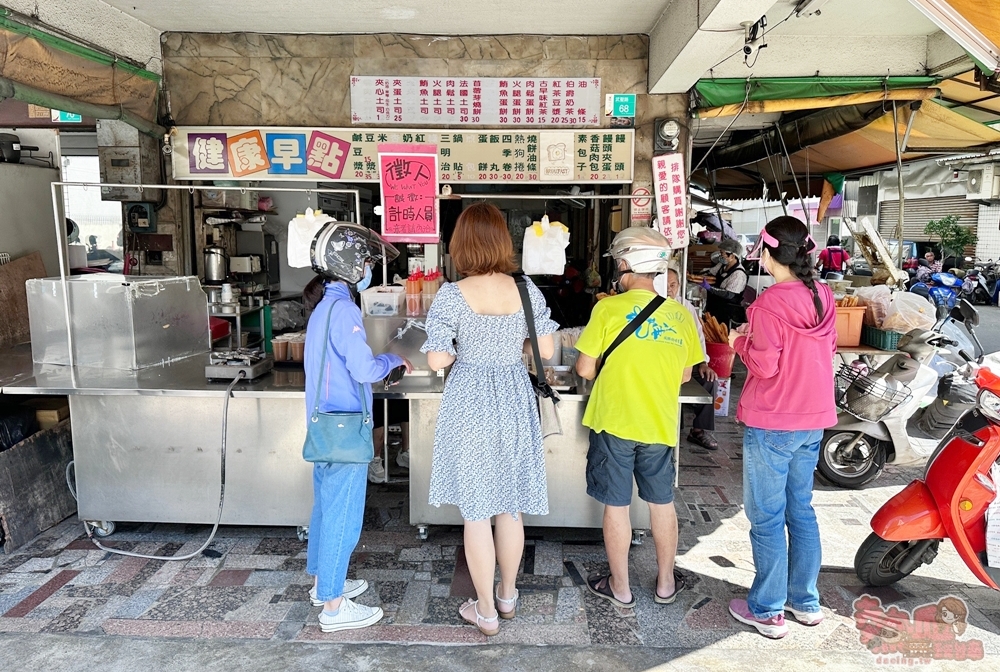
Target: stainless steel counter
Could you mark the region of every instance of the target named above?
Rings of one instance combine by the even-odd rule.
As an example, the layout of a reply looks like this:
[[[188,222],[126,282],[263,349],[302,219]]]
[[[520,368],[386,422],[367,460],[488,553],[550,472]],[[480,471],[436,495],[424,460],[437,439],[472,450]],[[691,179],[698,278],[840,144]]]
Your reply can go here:
[[[227,384],[204,380],[205,354],[136,372],[32,364],[29,345],[0,352],[0,391],[4,394],[69,395],[80,516],[82,520],[190,523],[212,523],[217,511],[223,395]],[[229,407],[226,502],[222,520],[223,524],[307,526],[312,502],[311,465],[300,458],[305,434],[304,376],[300,370],[280,368],[256,380],[238,384]],[[529,519],[531,525],[601,527],[601,506],[585,495],[586,429],[580,424],[589,394],[564,394],[559,409],[565,434],[547,440],[545,446],[551,515]],[[434,429],[445,381],[424,367],[387,392],[376,384],[376,398],[406,400],[410,410],[411,477],[410,481],[411,523],[418,525],[462,522],[455,507],[430,508],[427,499]],[[681,389],[683,403],[709,403],[712,399],[696,384],[688,383]],[[419,330],[391,340],[383,347],[412,355],[411,338],[423,341]],[[648,528],[648,510],[633,499],[633,526]]]

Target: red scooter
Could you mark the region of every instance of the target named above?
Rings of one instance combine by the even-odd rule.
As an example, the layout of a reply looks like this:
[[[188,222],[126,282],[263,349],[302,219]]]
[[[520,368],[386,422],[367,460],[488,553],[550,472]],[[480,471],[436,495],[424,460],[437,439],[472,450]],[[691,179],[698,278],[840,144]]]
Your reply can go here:
[[[860,547],[855,558],[855,571],[860,580],[869,586],[885,586],[897,582],[936,557],[940,541],[949,538],[971,571],[987,586],[1000,590],[1000,567],[988,567],[986,550],[986,510],[996,497],[998,484],[992,481],[991,468],[1000,456],[1000,377],[984,367],[976,372],[976,383],[980,390],[975,408],[966,412],[941,442],[927,464],[923,480],[915,480],[881,507],[871,521],[873,532]]]

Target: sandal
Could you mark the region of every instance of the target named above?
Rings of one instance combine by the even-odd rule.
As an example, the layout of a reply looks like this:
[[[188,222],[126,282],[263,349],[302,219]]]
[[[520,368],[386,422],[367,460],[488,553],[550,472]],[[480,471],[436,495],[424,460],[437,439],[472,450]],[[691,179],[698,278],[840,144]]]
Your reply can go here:
[[[658,604],[672,604],[680,593],[687,588],[687,586],[683,576],[675,572],[674,574],[675,584],[675,588],[672,594],[666,597],[660,597],[656,591],[656,587],[654,585],[654,602]]]
[[[610,575],[601,575],[588,579],[586,583],[589,591],[595,595],[608,601],[620,608],[634,608],[636,601],[634,594],[631,601],[626,603],[616,598],[610,586]]]
[[[496,608],[500,618],[507,620],[513,619],[516,615],[516,606],[519,595],[519,591],[515,588],[513,597],[508,599],[499,598],[498,591],[499,585],[495,593]],[[511,606],[511,609],[505,611],[500,609],[500,605]]]
[[[702,429],[692,429],[689,433],[687,440],[708,450],[714,451],[719,449],[719,445],[715,438],[708,432]]]
[[[498,616],[496,615],[491,618],[483,617],[478,611],[478,600],[473,600],[470,598],[460,607],[459,612],[462,619],[471,624],[476,626],[485,636],[496,636],[499,632]],[[475,619],[468,618],[463,611],[470,606],[474,606]],[[496,624],[492,629],[487,629],[483,624]]]

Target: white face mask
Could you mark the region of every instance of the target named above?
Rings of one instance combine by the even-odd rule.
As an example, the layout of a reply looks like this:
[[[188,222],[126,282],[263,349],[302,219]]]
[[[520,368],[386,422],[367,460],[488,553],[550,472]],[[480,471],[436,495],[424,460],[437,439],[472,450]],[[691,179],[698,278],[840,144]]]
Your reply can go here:
[[[655,276],[653,279],[653,286],[656,294],[664,298],[671,298],[668,289],[668,273],[664,273]]]

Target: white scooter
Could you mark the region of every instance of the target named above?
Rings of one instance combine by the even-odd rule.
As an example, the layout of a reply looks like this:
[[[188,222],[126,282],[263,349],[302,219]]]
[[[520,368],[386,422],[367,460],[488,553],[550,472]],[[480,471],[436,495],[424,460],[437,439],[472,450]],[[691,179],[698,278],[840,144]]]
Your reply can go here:
[[[982,352],[972,328],[978,323],[978,312],[964,300],[951,317],[945,314],[936,331],[915,330],[901,337],[897,349],[901,351],[872,372],[869,361],[862,359],[842,368],[837,375],[839,416],[837,425],[824,433],[817,469],[825,480],[842,487],[857,488],[879,477],[887,460],[897,464],[923,463],[934,451],[940,440],[963,412],[975,404],[975,389],[963,374],[975,354]],[[959,316],[963,318],[972,342],[956,328]],[[948,382],[938,385],[943,377]],[[967,351],[970,344],[974,353]]]

